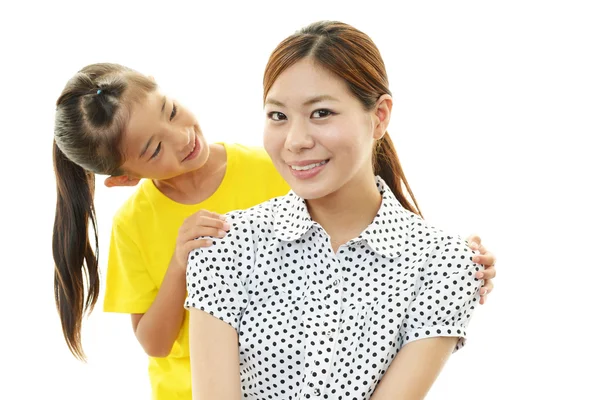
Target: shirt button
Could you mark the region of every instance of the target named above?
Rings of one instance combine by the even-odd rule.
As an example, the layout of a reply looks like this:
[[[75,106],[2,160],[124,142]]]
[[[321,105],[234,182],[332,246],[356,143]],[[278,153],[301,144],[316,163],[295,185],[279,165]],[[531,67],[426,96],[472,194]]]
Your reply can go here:
[[[316,396],[320,396],[321,394],[321,392],[319,388],[315,388],[317,389],[314,389],[314,395]]]

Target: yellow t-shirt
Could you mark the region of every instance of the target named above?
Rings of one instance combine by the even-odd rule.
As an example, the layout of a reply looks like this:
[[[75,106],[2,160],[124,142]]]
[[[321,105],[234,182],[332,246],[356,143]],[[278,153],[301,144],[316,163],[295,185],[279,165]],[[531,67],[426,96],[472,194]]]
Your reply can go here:
[[[151,180],[144,180],[136,191],[123,205],[114,217],[110,245],[104,305],[104,311],[126,313],[145,313],[153,302],[164,277],[175,248],[178,231],[185,218],[202,209],[223,214],[233,210],[248,208],[274,197],[284,195],[290,188],[276,170],[264,149],[233,144],[224,144],[227,155],[226,173],[220,186],[212,196],[201,203],[193,205],[180,204],[168,198],[157,189]],[[164,358],[149,357],[149,374],[153,398],[159,400],[192,399],[188,328],[190,315],[185,310],[185,320],[181,331],[169,355]]]

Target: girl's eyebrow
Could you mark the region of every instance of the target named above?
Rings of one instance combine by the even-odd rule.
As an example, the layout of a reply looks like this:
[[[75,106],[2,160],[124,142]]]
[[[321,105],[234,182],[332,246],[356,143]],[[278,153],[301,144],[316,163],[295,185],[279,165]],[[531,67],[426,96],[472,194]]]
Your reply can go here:
[[[143,149],[139,155],[139,158],[143,157],[143,156],[146,152],[150,145],[156,135],[154,133],[150,138],[145,145]]]
[[[156,135],[152,135],[145,145],[140,154],[139,153],[139,158],[141,158],[146,152],[155,136]],[[163,97],[161,109],[161,114],[163,114],[165,109],[166,101],[166,95]]]

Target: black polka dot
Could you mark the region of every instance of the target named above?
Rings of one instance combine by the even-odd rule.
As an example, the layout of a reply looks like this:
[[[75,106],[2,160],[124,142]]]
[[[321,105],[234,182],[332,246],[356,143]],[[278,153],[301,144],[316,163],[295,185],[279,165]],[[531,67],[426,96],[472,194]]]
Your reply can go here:
[[[336,253],[332,250],[329,235],[311,219],[304,202],[292,192],[244,211],[228,213],[231,229],[223,239],[215,239],[212,247],[195,250],[188,259],[186,308],[199,308],[229,324],[238,332],[242,391],[244,399],[306,398],[313,399],[362,399],[370,397],[396,355],[407,342],[435,336],[460,337],[455,351],[464,346],[467,326],[479,299],[480,281],[473,277],[480,267],[470,261],[473,253],[459,236],[450,236],[426,223],[419,217],[403,208],[383,181],[378,177],[378,183],[383,199],[379,212],[363,233],[341,246]]]

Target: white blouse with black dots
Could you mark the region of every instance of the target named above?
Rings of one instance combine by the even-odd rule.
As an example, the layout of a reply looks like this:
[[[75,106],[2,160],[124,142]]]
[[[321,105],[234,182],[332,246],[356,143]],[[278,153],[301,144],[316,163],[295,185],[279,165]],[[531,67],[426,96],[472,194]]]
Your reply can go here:
[[[244,211],[235,211],[228,214],[231,229],[225,238],[215,240],[215,246],[190,252],[187,270],[187,296],[184,307],[203,310],[231,325],[238,332],[241,380],[243,399],[368,399],[402,346],[412,341],[428,337],[451,336],[460,338],[455,351],[464,345],[467,326],[479,299],[480,282],[474,275],[481,267],[471,261],[473,253],[462,238],[448,235],[428,225],[419,217],[403,208],[383,180],[377,176],[377,183],[383,198],[378,214],[362,234],[343,245],[334,253],[327,233],[309,215],[304,201],[292,192]]]

